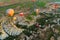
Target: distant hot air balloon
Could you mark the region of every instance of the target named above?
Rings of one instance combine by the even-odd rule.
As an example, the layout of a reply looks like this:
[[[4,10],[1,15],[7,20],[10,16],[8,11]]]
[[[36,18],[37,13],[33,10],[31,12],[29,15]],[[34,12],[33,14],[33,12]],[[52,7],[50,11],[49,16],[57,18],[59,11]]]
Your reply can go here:
[[[13,20],[16,20],[18,18],[14,17],[13,16]]]
[[[20,16],[24,16],[24,13],[22,11],[20,14],[19,12]]]
[[[39,14],[39,9],[37,9],[35,10],[36,14]]]
[[[14,9],[7,9],[6,13],[10,16],[13,16],[14,14]]]
[[[58,4],[55,4],[53,5],[54,9],[58,8]]]

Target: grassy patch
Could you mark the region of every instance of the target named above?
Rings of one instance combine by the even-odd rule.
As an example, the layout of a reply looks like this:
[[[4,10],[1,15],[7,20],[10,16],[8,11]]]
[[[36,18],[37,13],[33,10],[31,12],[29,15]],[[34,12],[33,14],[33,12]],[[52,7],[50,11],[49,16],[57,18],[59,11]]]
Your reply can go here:
[[[0,2],[10,2],[12,0],[0,0]]]
[[[29,15],[25,18],[28,20],[32,20],[33,18],[32,19],[31,15]]]
[[[32,14],[30,15],[36,16],[37,15],[36,12],[32,12]]]

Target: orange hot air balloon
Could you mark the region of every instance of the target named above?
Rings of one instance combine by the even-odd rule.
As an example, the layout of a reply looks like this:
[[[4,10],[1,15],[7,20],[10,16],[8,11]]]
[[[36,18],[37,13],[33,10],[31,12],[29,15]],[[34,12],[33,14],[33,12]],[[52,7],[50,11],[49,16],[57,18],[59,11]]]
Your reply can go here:
[[[8,9],[6,12],[9,16],[13,16],[14,14],[14,10],[12,9]]]

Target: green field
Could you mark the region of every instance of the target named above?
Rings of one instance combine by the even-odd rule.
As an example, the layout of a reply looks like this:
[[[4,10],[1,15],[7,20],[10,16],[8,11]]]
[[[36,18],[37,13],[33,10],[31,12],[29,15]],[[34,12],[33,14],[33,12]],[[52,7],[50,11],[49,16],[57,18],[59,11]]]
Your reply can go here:
[[[17,6],[20,6],[20,8],[26,7],[25,8],[32,7],[32,3],[27,1],[31,1],[31,0],[14,0],[14,1],[19,1],[19,3],[13,4],[12,5],[8,5],[8,6],[3,6],[2,7],[0,6],[0,12],[3,11],[3,14],[7,9],[12,8],[15,9]],[[0,0],[0,2],[9,2],[13,0]],[[55,1],[57,2],[57,1],[60,1],[60,0],[54,0]],[[22,4],[20,2],[23,2]],[[25,1],[26,3],[24,3]],[[44,0],[45,1],[45,0]],[[47,0],[46,1],[47,1]],[[52,0],[53,1],[53,0]]]
[[[0,0],[0,2],[10,2],[12,0]]]
[[[20,1],[21,2],[32,1],[30,0],[0,0],[0,2],[12,2],[10,1],[19,2]]]
[[[0,0],[0,2],[8,2],[13,1],[11,0]],[[15,1],[32,1],[30,0],[13,0]],[[51,1],[60,2],[60,0],[49,0]],[[48,0],[41,0],[44,1],[50,1]]]

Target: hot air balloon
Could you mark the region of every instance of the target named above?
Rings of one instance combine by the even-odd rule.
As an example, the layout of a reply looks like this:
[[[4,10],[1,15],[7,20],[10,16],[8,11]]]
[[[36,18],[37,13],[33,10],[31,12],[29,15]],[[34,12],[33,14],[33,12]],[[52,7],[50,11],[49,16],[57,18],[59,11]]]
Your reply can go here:
[[[24,16],[24,13],[22,11],[20,14],[19,12],[20,16]]]
[[[6,13],[10,16],[13,16],[14,14],[14,9],[7,9]]]
[[[53,7],[54,9],[58,8],[58,4],[54,4]]]
[[[38,16],[39,13],[39,9],[36,9],[35,11]]]
[[[16,20],[18,18],[14,17],[13,16],[13,20]]]

